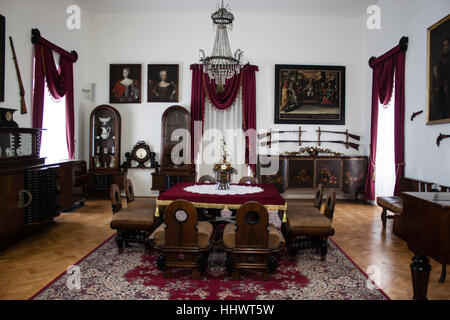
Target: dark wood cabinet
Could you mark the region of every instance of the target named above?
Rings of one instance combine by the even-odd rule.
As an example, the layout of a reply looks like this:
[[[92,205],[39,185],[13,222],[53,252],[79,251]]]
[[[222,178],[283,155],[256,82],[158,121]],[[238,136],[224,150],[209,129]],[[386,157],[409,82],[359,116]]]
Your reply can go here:
[[[89,169],[87,182],[88,184],[88,196],[94,198],[109,198],[109,193],[111,184],[117,184],[123,190],[125,174],[120,168],[121,117],[119,112],[111,106],[107,105],[100,105],[93,110],[90,117],[90,142]]]
[[[66,210],[74,207],[86,198],[86,161],[67,160],[58,162],[21,166],[14,166],[8,169],[4,168],[0,169],[0,249],[4,248],[10,244],[52,224],[55,217],[59,216],[61,210]]]
[[[161,143],[161,165],[160,169],[152,173],[152,190],[164,191],[179,182],[195,182],[196,174],[193,166],[190,162],[190,155],[185,151],[190,150],[189,138],[191,131],[191,117],[189,112],[181,106],[171,106],[162,114]],[[173,152],[176,147],[179,153]],[[175,140],[174,136],[179,136]]]
[[[257,174],[260,182],[275,185],[279,192],[284,193],[287,189],[310,190],[315,189],[318,184],[323,183],[325,188],[332,189],[337,189],[349,194],[355,194],[355,198],[364,191],[368,161],[368,157],[362,156],[353,157],[351,156],[297,156],[288,155],[274,156],[258,155]],[[272,166],[269,159],[273,160]],[[273,164],[279,164],[275,167]]]
[[[61,193],[61,210],[64,211],[70,210],[78,205],[83,204],[86,199],[87,195],[87,166],[85,161],[68,161],[60,164],[60,171],[61,179],[60,183]]]

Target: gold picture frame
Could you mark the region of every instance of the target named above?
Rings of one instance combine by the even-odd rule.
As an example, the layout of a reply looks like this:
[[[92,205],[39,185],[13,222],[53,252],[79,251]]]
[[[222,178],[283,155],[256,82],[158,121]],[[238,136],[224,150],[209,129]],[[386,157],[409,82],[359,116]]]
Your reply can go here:
[[[450,80],[449,73],[442,70],[449,69],[450,45],[450,14],[445,17],[427,29],[427,91],[426,95],[427,125],[441,124],[450,122],[450,99],[449,95],[450,87]]]

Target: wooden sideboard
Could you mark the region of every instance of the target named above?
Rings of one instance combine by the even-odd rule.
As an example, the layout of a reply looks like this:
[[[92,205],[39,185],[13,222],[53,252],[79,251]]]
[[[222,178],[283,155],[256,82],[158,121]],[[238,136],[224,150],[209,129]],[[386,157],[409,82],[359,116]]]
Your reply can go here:
[[[260,183],[266,183],[275,185],[279,192],[283,194],[287,190],[314,190],[318,184],[322,183],[324,188],[341,190],[343,192],[349,194],[354,194],[356,199],[359,193],[364,191],[368,162],[368,158],[364,156],[304,156],[284,155],[276,156],[258,155],[257,175]],[[279,164],[275,168],[269,164],[269,159]]]
[[[61,210],[68,210],[86,199],[86,161],[68,161],[49,163],[43,163],[0,170],[0,250],[34,232],[52,224],[54,218],[58,216]]]
[[[60,169],[61,208],[62,211],[67,211],[81,204],[83,204],[86,199],[87,193],[87,166],[86,161],[74,160],[59,163]]]

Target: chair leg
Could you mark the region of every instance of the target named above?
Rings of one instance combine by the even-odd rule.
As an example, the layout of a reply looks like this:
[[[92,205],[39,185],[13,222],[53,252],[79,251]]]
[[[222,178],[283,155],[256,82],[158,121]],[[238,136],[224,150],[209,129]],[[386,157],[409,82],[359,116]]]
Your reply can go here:
[[[445,282],[446,276],[446,264],[442,264],[442,269],[441,276],[439,280],[440,284],[441,283]]]
[[[164,278],[171,278],[172,276],[171,268],[166,267],[164,271]]]
[[[123,252],[124,242],[123,235],[122,231],[118,231],[117,235],[116,235],[115,239],[118,249],[118,254],[121,254]]]
[[[264,281],[266,281],[270,280],[270,276],[266,270],[263,270],[261,275],[261,279]]]
[[[229,277],[230,276],[231,276],[233,272],[234,266],[234,259],[231,253],[229,252],[226,253],[227,256],[225,266],[226,264],[226,269]]]
[[[322,239],[321,248],[321,261],[325,261],[326,260],[326,256],[328,248],[327,237],[323,237]]]
[[[383,208],[381,216],[382,223],[383,227],[386,227],[387,219],[387,210],[384,208]]]
[[[239,269],[235,269],[234,271],[233,269],[232,275],[232,279],[236,281],[240,280],[240,271]]]
[[[200,271],[198,267],[194,267],[193,269],[192,267],[192,280],[200,280],[201,276],[200,278]]]

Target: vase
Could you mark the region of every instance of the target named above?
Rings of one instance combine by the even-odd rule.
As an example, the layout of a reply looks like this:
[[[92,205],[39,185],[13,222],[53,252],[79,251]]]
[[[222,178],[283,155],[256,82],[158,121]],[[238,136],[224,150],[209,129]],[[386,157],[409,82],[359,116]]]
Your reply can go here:
[[[216,185],[218,190],[226,190],[230,189],[231,175],[229,172],[220,171],[216,171],[216,175],[217,185]]]

